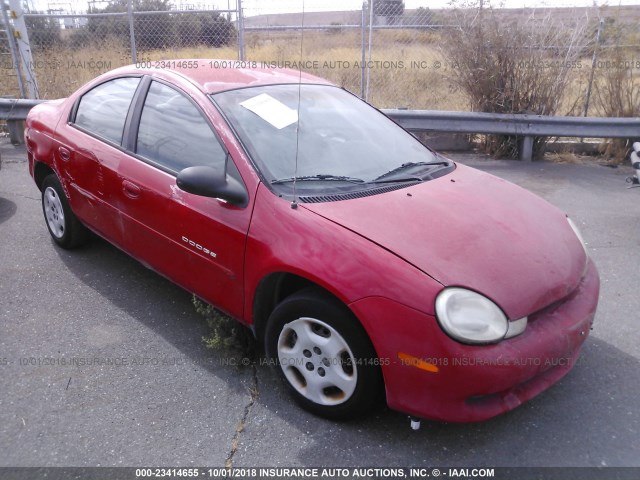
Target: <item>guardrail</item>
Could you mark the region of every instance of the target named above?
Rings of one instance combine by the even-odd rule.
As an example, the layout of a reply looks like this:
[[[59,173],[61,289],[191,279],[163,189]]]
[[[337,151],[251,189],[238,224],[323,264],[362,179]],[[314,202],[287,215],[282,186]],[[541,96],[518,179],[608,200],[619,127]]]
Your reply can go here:
[[[473,112],[427,111],[413,110],[381,110],[387,115],[408,130],[414,132],[439,132],[512,135],[523,139],[520,151],[520,160],[532,161],[533,141],[535,137],[544,137],[640,138],[640,118],[548,116],[525,114],[501,114]]]
[[[11,143],[15,145],[24,143],[24,121],[31,108],[40,103],[44,102],[44,100],[28,99],[0,99],[0,120],[6,120],[7,126],[10,136]]]
[[[532,161],[533,138],[543,136],[554,137],[625,138],[640,138],[640,117],[620,118],[548,116],[525,114],[495,114],[491,113],[385,109],[381,111],[411,132],[444,132],[453,133],[514,135],[523,139],[520,154],[521,160]],[[0,99],[0,119],[7,120],[12,143],[23,143],[23,123],[30,109],[44,100],[14,99]]]

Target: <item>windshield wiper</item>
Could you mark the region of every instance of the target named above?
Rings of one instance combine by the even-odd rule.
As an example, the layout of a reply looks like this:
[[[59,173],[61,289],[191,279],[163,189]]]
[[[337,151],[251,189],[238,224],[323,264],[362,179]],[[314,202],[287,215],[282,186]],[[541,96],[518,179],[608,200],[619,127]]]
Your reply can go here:
[[[340,176],[328,174],[316,174],[318,175],[313,175],[294,177],[272,180],[271,183],[272,184],[290,183],[296,181],[340,181],[352,183],[366,183],[363,179],[353,177],[345,176]]]
[[[445,166],[449,165],[449,161],[442,161],[420,162],[408,162],[401,165],[377,177],[369,183],[379,183],[387,181],[419,181],[423,178],[416,176],[406,176],[396,179],[382,180],[403,170],[413,167],[420,166],[436,166],[441,165]]]

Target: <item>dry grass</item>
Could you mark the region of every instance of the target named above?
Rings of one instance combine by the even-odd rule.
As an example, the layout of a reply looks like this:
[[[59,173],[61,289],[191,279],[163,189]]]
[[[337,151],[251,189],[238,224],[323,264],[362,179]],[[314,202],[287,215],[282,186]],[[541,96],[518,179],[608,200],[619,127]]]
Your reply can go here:
[[[51,99],[65,97],[95,77],[112,69],[131,63],[128,49],[118,42],[112,40],[105,42],[101,47],[89,46],[79,50],[66,47],[60,47],[44,51],[34,52],[35,71],[41,98]]]
[[[438,34],[431,32],[400,32],[382,31],[375,34],[370,78],[369,101],[379,108],[406,108],[462,110],[467,109],[468,101],[464,95],[452,88],[442,69],[433,68],[434,61],[443,60],[437,50]],[[267,34],[248,34],[246,41],[246,57],[259,62],[313,62],[317,68],[302,69],[327,79],[357,94],[361,92],[361,61],[360,32],[352,31],[334,32],[305,32],[301,57],[300,35],[296,33],[274,32]],[[79,49],[64,47],[34,53],[35,69],[41,98],[51,99],[67,96],[83,84],[110,69],[131,63],[128,46],[113,40],[107,40],[103,45],[88,45]],[[197,47],[138,52],[138,59],[151,60],[187,58],[206,58],[237,59],[236,47],[213,48]],[[0,82],[1,95],[18,95],[15,79],[3,77]],[[410,34],[413,43],[408,44]]]
[[[586,155],[583,155],[568,151],[563,152],[548,152],[544,154],[544,159],[551,162],[562,164],[585,164],[592,163],[594,157]]]
[[[449,36],[448,32],[398,30],[400,31],[374,31],[372,65],[370,72],[369,102],[380,108],[399,108],[469,111],[471,102],[467,94],[458,88],[452,80],[451,69],[439,47]],[[313,31],[304,33],[302,56],[300,50],[300,34],[296,32],[249,32],[246,36],[246,55],[248,59],[263,62],[307,61],[316,63],[318,68],[302,69],[327,79],[357,94],[361,93],[361,40],[359,30],[342,30],[329,32]],[[110,69],[131,63],[128,44],[109,39],[98,45],[88,45],[78,49],[63,47],[33,53],[41,98],[53,99],[67,96],[83,84]],[[581,115],[591,63],[590,56],[579,60],[583,68],[570,70],[567,88],[558,105],[557,114],[574,114]],[[237,59],[236,47],[210,48],[204,47],[173,49],[139,52],[138,59],[216,58]],[[15,79],[5,74],[0,75],[0,95],[19,96]],[[592,102],[590,116],[607,113],[599,104]],[[633,74],[636,79],[640,70],[634,70]],[[440,61],[440,68],[434,67]]]
[[[374,53],[371,59],[369,101],[380,108],[465,109],[468,103],[464,95],[452,90],[449,82],[439,69],[412,67],[412,62],[421,65],[427,64],[431,67],[436,60],[442,60],[434,44],[433,33],[417,35],[419,40],[407,45],[404,32],[377,32],[374,43]],[[359,32],[345,31],[340,33],[306,32],[302,40],[298,34],[275,32],[268,35],[248,35],[246,54],[248,59],[260,62],[297,62],[301,60],[318,68],[302,68],[306,72],[323,77],[357,94],[361,94],[362,63]],[[154,60],[165,58],[238,58],[234,48],[219,49],[198,48],[145,52],[141,56]],[[303,47],[301,53],[300,44],[301,40]]]

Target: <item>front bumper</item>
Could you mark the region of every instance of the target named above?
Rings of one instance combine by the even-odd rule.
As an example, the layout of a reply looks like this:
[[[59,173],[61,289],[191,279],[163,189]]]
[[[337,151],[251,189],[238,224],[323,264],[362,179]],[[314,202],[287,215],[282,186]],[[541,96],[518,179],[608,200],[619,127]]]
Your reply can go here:
[[[385,381],[387,401],[390,408],[420,417],[455,422],[469,422],[485,420],[513,409],[542,392],[558,381],[575,365],[582,345],[588,336],[597,306],[599,290],[599,277],[593,261],[588,260],[587,270],[579,285],[567,298],[529,316],[529,322],[524,334],[495,344],[482,346],[464,345],[451,339],[442,331],[434,317],[382,297],[369,297],[353,303],[350,307],[362,322],[369,334],[380,360]],[[416,368],[415,364],[399,358],[399,353],[419,359],[435,367],[428,370]]]

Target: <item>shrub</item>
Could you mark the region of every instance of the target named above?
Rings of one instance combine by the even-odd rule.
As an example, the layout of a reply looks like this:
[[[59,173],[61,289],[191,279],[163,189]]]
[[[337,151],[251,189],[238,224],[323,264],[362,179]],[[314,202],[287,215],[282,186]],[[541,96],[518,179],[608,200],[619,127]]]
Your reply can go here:
[[[602,21],[599,48],[596,53],[596,65],[593,88],[592,102],[598,115],[609,117],[640,117],[640,77],[638,77],[638,49],[630,46],[638,43],[638,31],[634,24],[620,22],[619,10],[615,17],[605,16]],[[636,139],[607,139],[601,145],[601,152],[611,157],[615,163],[624,162],[630,150],[632,144]]]
[[[26,17],[25,20],[30,43],[32,47],[44,49],[48,49],[53,47],[60,43],[61,39],[61,27],[58,19],[47,17]],[[31,13],[41,13],[36,11]]]
[[[235,28],[229,20],[216,12],[213,12],[199,15],[200,25],[200,42],[206,46],[218,48],[222,46],[231,44],[235,40],[236,34]]]
[[[428,7],[419,7],[410,14],[405,14],[405,17],[403,19],[403,25],[410,25],[423,26],[427,28],[431,25],[435,25],[439,22],[434,15]]]
[[[488,7],[479,9],[467,4],[454,10],[455,22],[459,27],[448,32],[450,38],[443,44],[442,52],[451,73],[450,79],[469,97],[472,111],[495,113],[528,113],[544,115],[553,115],[557,113],[569,82],[568,73],[579,64],[582,39],[582,28],[577,25],[562,25],[549,16],[543,17],[523,16],[512,20]],[[517,158],[519,152],[518,139],[510,136],[486,136],[484,143],[485,152],[493,155]],[[537,138],[534,147],[534,157],[540,157],[547,139]]]
[[[344,30],[342,27],[343,24],[341,22],[333,21],[330,24],[333,28],[328,29],[327,32],[328,33],[332,35],[340,35],[342,34]]]
[[[640,117],[640,77],[634,67],[638,52],[630,48],[619,47],[608,49],[600,54],[598,59],[594,85],[594,103],[600,115],[611,117]],[[619,162],[624,161],[633,142],[639,139],[611,139],[605,142],[603,152]]]
[[[134,16],[134,29],[137,48],[142,50],[161,49],[169,47],[175,44],[176,39],[175,34],[175,19],[169,14],[149,14],[147,15],[138,15]],[[167,11],[171,9],[170,0],[138,0],[134,1],[135,11]]]
[[[189,13],[191,14],[181,14],[176,17],[176,31],[178,44],[183,47],[191,47],[196,45],[199,43],[200,35],[200,22],[197,14]]]
[[[187,13],[143,14],[134,16],[134,28],[136,47],[140,50],[150,50],[189,46],[204,45],[211,47],[219,47],[231,43],[235,37],[235,29],[232,23],[217,12],[198,13]],[[70,46],[79,47],[87,42],[98,43],[107,38],[117,39],[123,44],[128,44],[130,36],[128,19],[125,15],[115,17],[90,17],[86,28],[75,31],[70,38]],[[134,0],[134,11],[143,12],[168,11],[172,8],[170,0]],[[116,0],[103,9],[91,11],[93,13],[127,13],[127,0]]]

